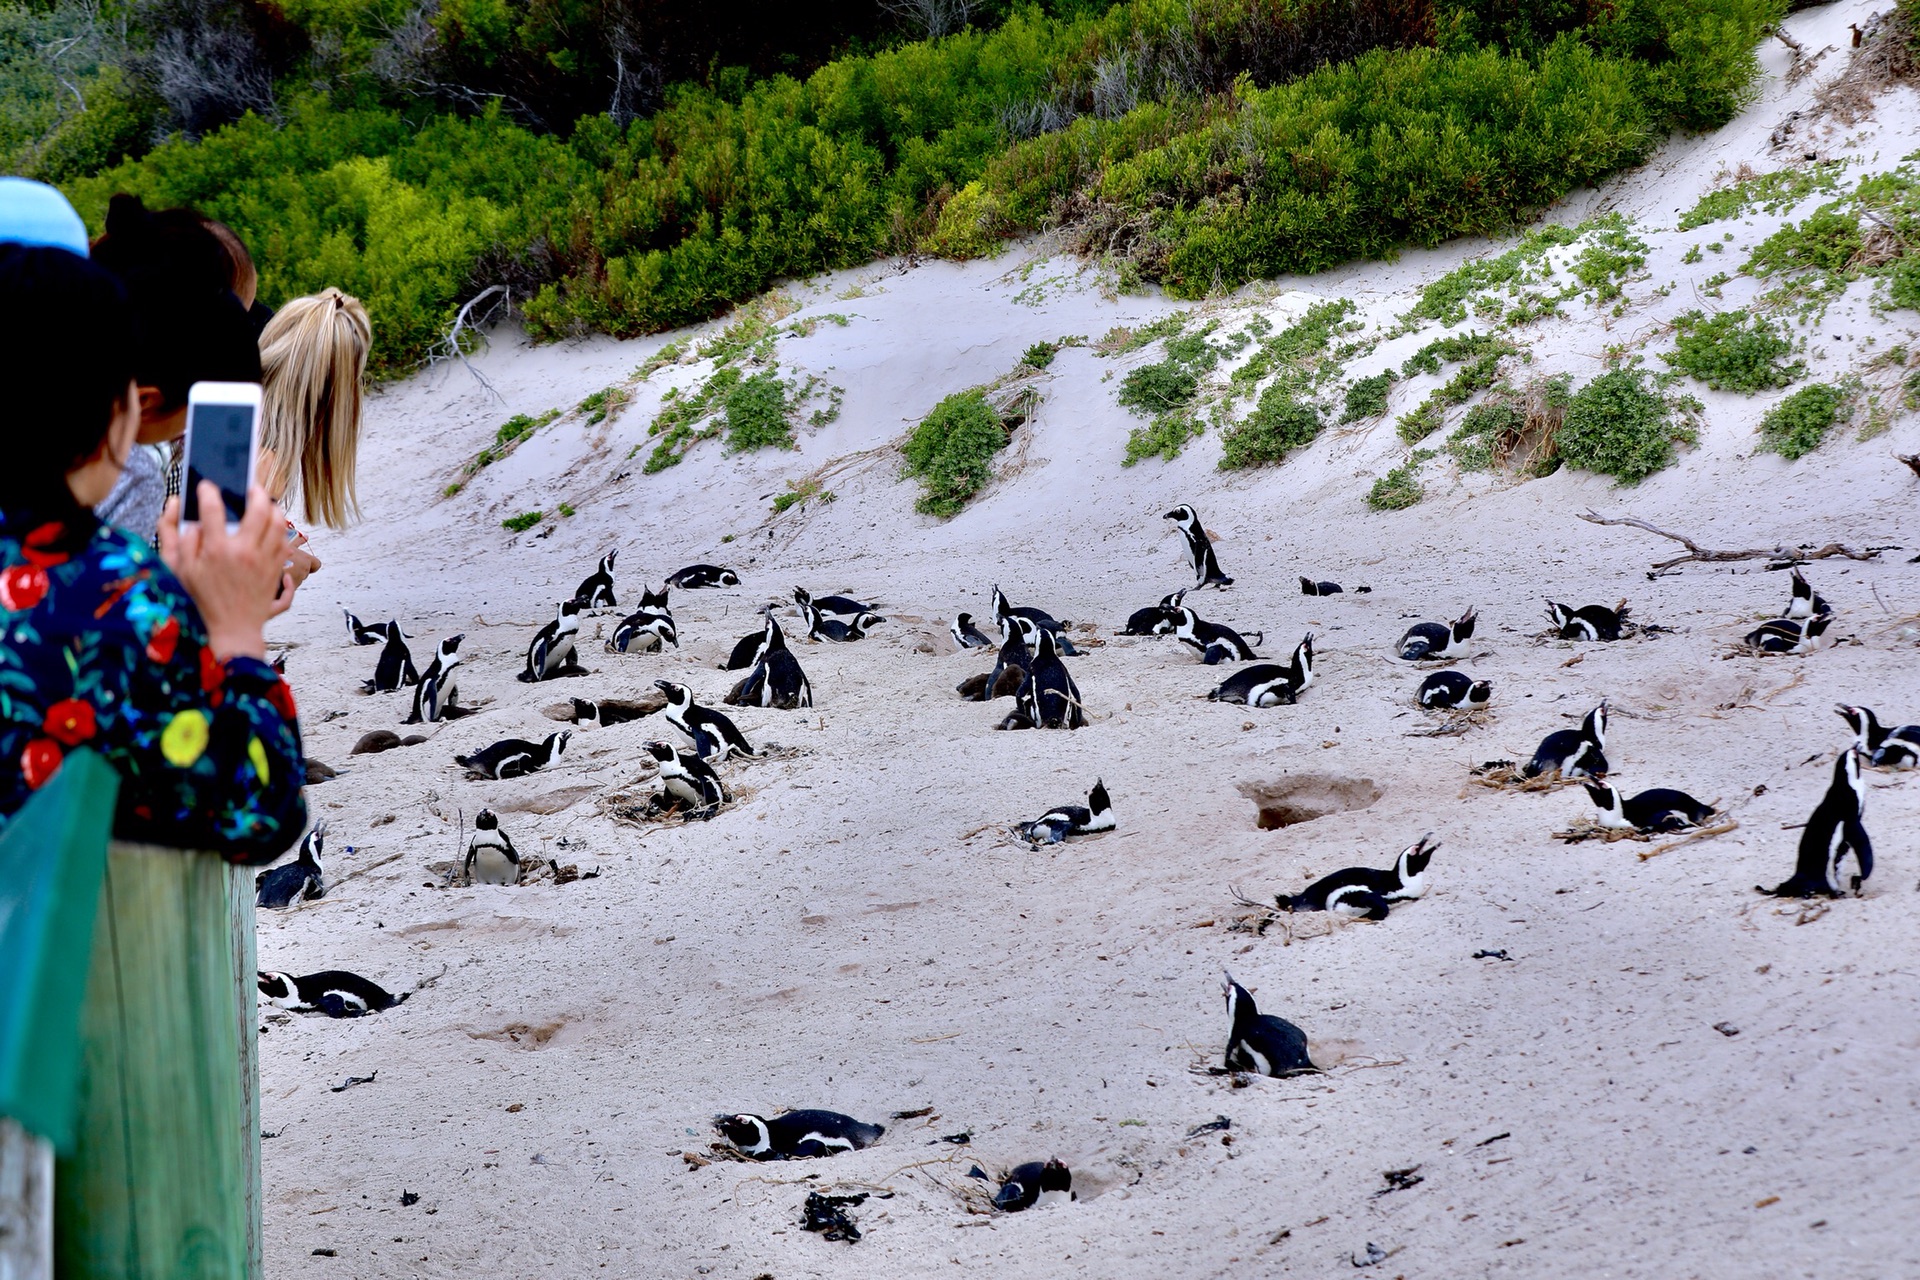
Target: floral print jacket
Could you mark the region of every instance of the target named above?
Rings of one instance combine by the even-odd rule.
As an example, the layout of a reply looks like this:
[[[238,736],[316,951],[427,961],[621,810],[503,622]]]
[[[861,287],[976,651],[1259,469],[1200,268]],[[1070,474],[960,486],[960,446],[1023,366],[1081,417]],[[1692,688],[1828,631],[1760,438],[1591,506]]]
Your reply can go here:
[[[100,752],[122,776],[113,831],[118,838],[216,852],[233,863],[267,863],[294,844],[305,828],[304,760],[294,701],[285,681],[266,663],[242,656],[220,663],[207,647],[206,628],[191,597],[150,546],[130,533],[76,511],[51,519],[24,511],[0,510],[0,789],[0,829],[60,767],[68,751],[86,746]]]

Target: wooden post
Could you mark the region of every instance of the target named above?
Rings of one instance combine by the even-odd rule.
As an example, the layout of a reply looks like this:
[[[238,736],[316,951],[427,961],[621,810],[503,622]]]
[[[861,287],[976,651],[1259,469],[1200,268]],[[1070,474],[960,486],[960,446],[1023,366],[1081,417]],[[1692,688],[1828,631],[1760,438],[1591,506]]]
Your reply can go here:
[[[109,850],[82,1019],[79,1122],[74,1152],[58,1161],[55,1185],[55,1257],[60,1276],[96,1280],[251,1280],[261,1274],[256,998],[251,877],[210,854],[116,844]]]

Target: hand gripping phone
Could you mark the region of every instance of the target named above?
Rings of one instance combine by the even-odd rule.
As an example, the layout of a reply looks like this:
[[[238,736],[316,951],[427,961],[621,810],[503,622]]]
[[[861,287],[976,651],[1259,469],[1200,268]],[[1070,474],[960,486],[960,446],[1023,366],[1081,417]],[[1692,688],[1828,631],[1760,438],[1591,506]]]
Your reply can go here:
[[[258,455],[258,425],[262,401],[261,385],[252,383],[198,382],[189,389],[182,489],[182,521],[189,524],[200,520],[199,483],[211,479],[220,489],[228,529],[236,527],[245,511],[248,490],[254,476]]]

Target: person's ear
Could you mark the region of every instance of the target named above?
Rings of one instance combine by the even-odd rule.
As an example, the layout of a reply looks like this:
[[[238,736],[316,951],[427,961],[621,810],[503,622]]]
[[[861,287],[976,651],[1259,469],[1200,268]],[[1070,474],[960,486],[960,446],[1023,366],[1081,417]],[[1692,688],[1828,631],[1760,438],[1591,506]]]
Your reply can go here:
[[[164,393],[158,386],[146,385],[136,385],[135,392],[139,416],[149,421],[155,420],[167,416],[168,410]]]

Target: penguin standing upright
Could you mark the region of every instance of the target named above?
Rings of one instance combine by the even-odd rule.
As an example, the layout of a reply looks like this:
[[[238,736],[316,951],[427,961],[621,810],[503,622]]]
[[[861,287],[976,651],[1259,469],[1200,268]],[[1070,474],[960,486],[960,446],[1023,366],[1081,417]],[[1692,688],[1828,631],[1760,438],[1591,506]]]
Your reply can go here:
[[[1427,869],[1438,843],[1430,832],[1402,850],[1391,869],[1353,868],[1340,870],[1319,879],[1297,895],[1280,895],[1275,900],[1280,909],[1292,912],[1329,911],[1377,921],[1388,917],[1391,902],[1416,900],[1425,894]]]
[[[993,700],[1006,672],[1016,671],[1020,672],[1019,685],[1023,689],[1032,669],[1030,638],[1037,635],[1040,629],[1029,620],[1015,616],[1003,620],[1008,624],[1004,628],[1005,639],[999,650],[995,666],[985,682],[981,701]]]
[[[1920,725],[1911,724],[1890,728],[1881,725],[1872,709],[1853,706],[1841,706],[1836,709],[1856,733],[1856,748],[1863,753],[1868,763],[1881,768],[1911,768],[1920,762]]]
[[[415,684],[419,679],[407,642],[396,621],[391,621],[386,625],[385,642],[378,660],[374,677],[363,685],[368,693],[385,693],[397,691],[406,685]]]
[[[1014,832],[1034,845],[1057,843],[1071,836],[1114,830],[1116,821],[1109,795],[1102,781],[1097,779],[1087,798],[1087,805],[1059,805],[1033,821],[1020,824]]]
[[[1601,778],[1610,770],[1604,752],[1608,715],[1608,703],[1604,700],[1585,716],[1579,730],[1557,730],[1544,738],[1522,773],[1527,778],[1554,775],[1564,779],[1586,776]]]
[[[646,744],[646,750],[657,763],[662,790],[652,806],[657,812],[686,807],[696,817],[710,817],[719,806],[732,800],[731,793],[712,766],[697,754],[677,751],[668,744],[655,741]]]
[[[576,589],[573,599],[581,608],[611,608],[617,605],[614,587],[614,565],[617,554],[617,549],[609,552],[601,559],[595,572],[582,581]]]
[[[654,685],[667,695],[668,703],[662,714],[666,721],[694,741],[703,758],[740,756],[753,757],[757,753],[731,719],[723,714],[695,703],[692,692],[687,686],[664,680],[656,680]]]
[[[351,642],[359,646],[368,646],[385,643],[390,634],[390,629],[398,629],[395,623],[383,623],[365,624],[350,611],[343,609]]]
[[[462,633],[443,639],[434,659],[417,684],[411,714],[404,723],[438,722],[443,719],[453,719],[464,713],[464,709],[457,707],[457,680],[455,669],[460,662],[459,647],[464,638]]]
[[[260,997],[301,1010],[314,1010],[333,1018],[357,1017],[388,1010],[405,1001],[410,993],[395,996],[366,978],[346,971],[330,970],[302,976],[256,970],[256,984]]]
[[[555,621],[546,624],[537,632],[527,651],[527,666],[518,676],[519,681],[531,683],[564,675],[585,674],[576,661],[576,643],[578,634],[580,604],[573,599],[560,603]]]
[[[1223,990],[1230,1022],[1230,1031],[1222,1063],[1227,1071],[1250,1072],[1265,1076],[1282,1077],[1319,1071],[1309,1056],[1307,1036],[1300,1028],[1274,1015],[1260,1013],[1251,995],[1229,973],[1224,974]]]
[[[1787,880],[1770,889],[1756,885],[1756,891],[1773,896],[1795,898],[1844,896],[1836,884],[1840,879],[1840,865],[1850,852],[1855,859],[1855,871],[1847,885],[1857,895],[1873,869],[1872,846],[1863,822],[1866,787],[1859,750],[1849,746],[1837,757],[1829,786],[1801,833],[1795,871]]]
[[[1190,558],[1196,578],[1196,589],[1228,587],[1235,580],[1222,574],[1212,543],[1196,511],[1190,505],[1182,504],[1165,513],[1162,518],[1175,521],[1186,539]]]
[[[1457,652],[1474,634],[1477,616],[1476,608],[1470,607],[1461,617],[1450,624],[1426,622],[1417,623],[1406,631],[1396,644],[1396,652],[1401,659],[1409,661],[1425,661],[1457,656]]]
[[[1028,677],[1028,696],[1033,704],[1035,722],[1039,727],[1077,729],[1085,726],[1086,719],[1079,691],[1056,648],[1053,634],[1041,628]]]
[[[506,832],[499,827],[497,815],[484,807],[477,815],[463,862],[463,876],[468,884],[518,885],[522,872],[521,859]]]
[[[259,907],[275,909],[286,908],[298,900],[315,900],[324,896],[326,888],[321,858],[327,826],[325,820],[315,824],[302,839],[295,861],[262,871],[256,877],[256,903]]]
[[[783,634],[772,611],[767,611],[762,641],[754,667],[723,699],[727,705],[750,705],[789,710],[813,707],[813,698],[810,683],[797,659],[787,647]]]

